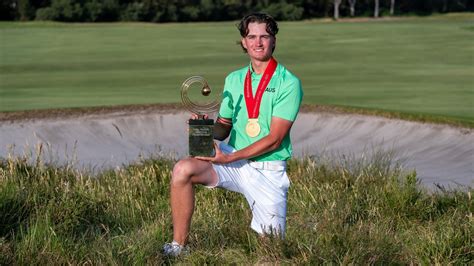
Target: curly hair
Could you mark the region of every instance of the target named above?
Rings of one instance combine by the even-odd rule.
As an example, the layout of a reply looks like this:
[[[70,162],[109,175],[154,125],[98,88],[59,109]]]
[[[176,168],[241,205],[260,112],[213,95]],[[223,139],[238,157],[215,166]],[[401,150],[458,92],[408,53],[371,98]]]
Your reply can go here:
[[[249,32],[248,25],[255,22],[258,23],[265,23],[266,25],[266,29],[267,33],[274,37],[275,37],[279,30],[278,25],[274,18],[267,14],[263,13],[252,13],[242,18],[242,19],[237,25],[237,27],[239,31],[242,38],[245,38],[248,34]],[[241,46],[244,52],[247,53],[247,49],[243,47],[241,41],[236,42]],[[273,52],[275,48],[274,46],[272,52]]]

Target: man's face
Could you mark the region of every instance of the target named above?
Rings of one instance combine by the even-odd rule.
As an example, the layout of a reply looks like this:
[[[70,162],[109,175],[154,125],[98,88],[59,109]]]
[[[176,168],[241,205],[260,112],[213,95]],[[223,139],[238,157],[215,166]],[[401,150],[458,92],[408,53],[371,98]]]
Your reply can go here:
[[[275,37],[270,35],[266,30],[266,24],[253,22],[248,24],[248,35],[241,40],[243,47],[247,49],[247,53],[249,54],[250,58],[255,60],[262,61],[266,61],[271,58],[273,49],[275,45],[276,41]]]

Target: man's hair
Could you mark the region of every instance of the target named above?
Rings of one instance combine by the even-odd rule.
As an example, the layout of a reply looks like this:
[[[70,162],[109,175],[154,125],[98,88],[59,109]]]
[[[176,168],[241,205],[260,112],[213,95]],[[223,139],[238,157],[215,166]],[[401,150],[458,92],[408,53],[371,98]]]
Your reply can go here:
[[[237,27],[239,31],[242,38],[245,38],[248,34],[249,32],[248,25],[255,22],[258,23],[265,23],[266,25],[266,29],[267,33],[274,37],[275,37],[279,30],[278,25],[274,18],[267,14],[263,13],[252,13],[242,18],[242,20],[238,23]],[[240,41],[238,43],[240,44],[244,52],[247,53],[247,49],[245,49]],[[275,47],[273,47],[274,51]]]

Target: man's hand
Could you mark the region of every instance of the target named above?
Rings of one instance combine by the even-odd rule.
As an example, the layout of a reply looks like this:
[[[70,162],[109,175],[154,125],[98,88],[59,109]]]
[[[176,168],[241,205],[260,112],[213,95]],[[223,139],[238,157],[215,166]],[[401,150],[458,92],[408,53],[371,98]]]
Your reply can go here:
[[[193,113],[191,115],[191,119],[193,119],[193,120],[202,118],[203,119],[207,119],[210,117],[206,114],[202,115],[201,116],[197,114]]]
[[[231,155],[232,154],[227,154],[223,153],[215,142],[214,141],[215,155],[214,157],[207,157],[199,156],[193,157],[200,160],[207,161],[217,164],[224,164],[232,162]]]
[[[276,149],[279,147],[284,138],[289,132],[293,122],[282,118],[273,117],[271,122],[270,129],[270,133],[266,136],[251,145],[247,146],[247,147],[229,154],[225,154],[219,149],[214,142],[216,153],[215,157],[194,157],[197,159],[207,161],[218,164],[223,164],[232,162],[244,159],[249,159],[258,156]]]

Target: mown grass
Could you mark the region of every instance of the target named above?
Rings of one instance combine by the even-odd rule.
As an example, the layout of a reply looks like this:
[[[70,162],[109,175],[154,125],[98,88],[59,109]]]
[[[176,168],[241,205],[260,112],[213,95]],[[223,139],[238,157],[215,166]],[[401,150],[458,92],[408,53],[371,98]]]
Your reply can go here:
[[[134,23],[70,24],[37,22],[27,23],[1,22],[0,27],[1,38],[0,47],[0,111],[153,103],[179,103],[179,89],[181,82],[191,75],[204,75],[215,89],[222,88],[224,77],[231,71],[248,64],[248,60],[235,42],[240,38],[233,22],[209,23],[157,24]],[[281,22],[275,57],[301,78],[305,93],[304,103],[309,104],[342,106],[411,114],[424,120],[433,116],[472,124],[474,120],[473,61],[473,13],[388,20],[374,20],[346,22],[329,22],[325,20],[316,20],[296,22]]]
[[[31,158],[6,158],[0,164],[0,264],[42,265],[49,264],[118,264],[123,265],[173,263],[196,264],[251,264],[260,263],[313,264],[329,263],[344,264],[470,264],[474,258],[472,234],[474,205],[471,188],[457,191],[440,190],[428,193],[417,185],[416,173],[405,173],[392,161],[389,153],[380,152],[357,160],[345,157],[330,162],[323,158],[308,158],[290,161],[288,170],[292,184],[289,194],[287,238],[283,240],[268,238],[261,239],[249,229],[250,213],[245,200],[238,194],[221,190],[197,189],[197,204],[190,241],[192,252],[189,256],[172,260],[162,257],[160,250],[163,243],[170,240],[172,228],[168,202],[170,174],[174,161],[166,158],[151,159],[118,169],[107,171],[93,177],[69,165],[54,166],[39,160],[32,162]]]

